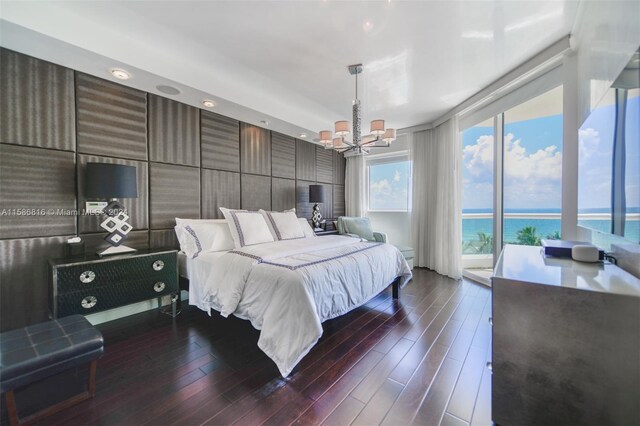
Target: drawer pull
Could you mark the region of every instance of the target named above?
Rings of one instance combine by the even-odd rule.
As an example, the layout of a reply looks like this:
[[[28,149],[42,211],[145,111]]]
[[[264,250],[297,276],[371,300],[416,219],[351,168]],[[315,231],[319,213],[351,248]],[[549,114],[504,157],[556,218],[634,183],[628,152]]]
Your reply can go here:
[[[155,271],[159,271],[163,269],[164,267],[164,262],[161,260],[157,260],[155,261],[154,261],[152,266]]]
[[[82,283],[90,283],[94,280],[96,275],[95,274],[93,271],[89,270],[81,273],[79,278]]]
[[[83,298],[81,302],[82,307],[86,309],[89,309],[94,307],[97,303],[97,298],[93,296],[88,296],[84,298]]]
[[[163,291],[164,290],[166,286],[164,282],[156,282],[153,287],[154,291],[158,292],[158,293]]]
[[[489,317],[488,320],[489,324],[492,325],[493,325],[493,322],[492,317]]]
[[[492,362],[490,361],[486,363],[486,366],[488,370],[492,373],[493,371],[492,366]]]

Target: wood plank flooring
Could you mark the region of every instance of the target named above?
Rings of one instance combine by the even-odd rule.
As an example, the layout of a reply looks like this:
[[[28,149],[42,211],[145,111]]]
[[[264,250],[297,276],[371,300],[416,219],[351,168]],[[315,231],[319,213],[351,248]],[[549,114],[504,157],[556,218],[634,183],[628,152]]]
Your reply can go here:
[[[324,336],[287,379],[280,377],[274,364],[257,347],[258,333],[248,322],[234,318],[225,319],[216,314],[211,317],[192,307],[186,308],[175,320],[155,312],[145,313],[98,325],[105,338],[105,354],[98,364],[97,392],[95,398],[59,413],[41,422],[50,425],[171,425],[228,425],[376,425],[490,425],[490,374],[486,367],[490,352],[490,289],[465,281],[457,282],[424,269],[414,269],[414,280],[403,290],[399,301],[393,300],[389,289],[354,311],[324,324]],[[49,398],[67,393],[84,379],[84,370],[53,378],[17,394],[19,407],[25,415]]]

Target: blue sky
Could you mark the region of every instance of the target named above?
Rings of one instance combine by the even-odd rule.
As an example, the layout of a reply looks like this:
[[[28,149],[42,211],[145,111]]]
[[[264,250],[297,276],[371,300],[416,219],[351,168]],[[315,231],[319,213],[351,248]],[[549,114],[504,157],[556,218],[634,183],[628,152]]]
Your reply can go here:
[[[561,197],[562,131],[562,114],[505,124],[505,142],[504,205],[506,210],[539,209],[560,209]],[[491,209],[493,196],[493,127],[474,127],[463,132],[463,210],[476,209]]]
[[[369,166],[369,208],[372,210],[406,210],[408,198],[408,184],[410,180],[410,165],[409,161],[399,162]]]
[[[562,119],[562,114],[505,124],[505,179],[504,204],[506,210],[537,209],[561,209]],[[611,170],[611,154],[613,138],[614,105],[606,105],[593,111],[580,129],[579,174],[579,210],[608,208],[610,204]],[[493,127],[475,127],[463,131],[463,210],[476,209],[492,209],[493,154]],[[640,109],[640,96],[629,99],[627,110],[626,146],[627,150],[626,185],[627,206],[636,209],[640,206],[640,133],[639,125]]]

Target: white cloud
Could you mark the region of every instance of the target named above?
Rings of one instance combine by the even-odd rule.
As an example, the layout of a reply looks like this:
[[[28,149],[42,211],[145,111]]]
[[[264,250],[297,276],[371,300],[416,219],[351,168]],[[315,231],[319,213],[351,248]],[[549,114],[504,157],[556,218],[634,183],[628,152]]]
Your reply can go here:
[[[379,181],[375,181],[372,183],[370,185],[371,192],[378,194],[389,194],[391,191],[391,186],[390,182],[386,179],[383,179]]]
[[[401,176],[400,171],[396,170],[394,174],[393,182],[399,182],[401,178]]]
[[[557,147],[552,145],[532,153],[527,152],[520,139],[516,139],[512,133],[508,133],[505,137],[505,179],[561,180],[562,153],[558,151]],[[477,139],[476,144],[466,146],[463,151],[463,161],[468,172],[478,180],[485,181],[492,179],[493,171],[493,136],[483,135]]]
[[[505,179],[518,179],[538,181],[560,181],[562,170],[562,153],[558,151],[556,146],[552,145],[530,154],[527,152],[526,148],[522,146],[520,139],[514,140],[514,135],[510,133],[505,136],[505,158],[504,162],[505,168]]]
[[[524,204],[541,208],[559,207],[561,190],[562,154],[554,144],[533,152],[528,152],[520,139],[516,139],[512,133],[508,133],[505,137],[504,164],[505,196],[505,207],[510,208],[522,208]],[[468,173],[464,183],[465,188],[464,203],[468,208],[485,208],[491,206],[494,156],[493,147],[494,141],[492,135],[483,135],[478,138],[475,144],[464,147],[463,152],[464,167]]]
[[[579,149],[580,160],[583,161],[589,159],[593,154],[598,152],[598,150],[600,143],[600,136],[598,131],[592,128],[588,128],[584,129],[579,129],[579,137],[580,151]]]

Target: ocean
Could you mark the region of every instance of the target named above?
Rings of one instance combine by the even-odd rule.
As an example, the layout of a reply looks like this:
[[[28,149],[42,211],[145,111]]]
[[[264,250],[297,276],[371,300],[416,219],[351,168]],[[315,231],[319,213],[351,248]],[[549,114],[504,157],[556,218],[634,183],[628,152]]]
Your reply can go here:
[[[508,216],[528,216],[526,217],[504,217],[504,243],[517,243],[517,232],[527,226],[535,227],[537,237],[544,238],[561,232],[561,221],[558,216],[560,211],[554,210],[546,210],[526,211],[509,211],[504,214]],[[493,236],[493,219],[485,216],[491,212],[484,210],[463,211],[462,230],[463,248],[473,242],[477,244],[479,239],[478,232],[482,232],[489,236]],[[582,219],[578,221],[580,225],[606,233],[610,233],[611,220],[607,219],[596,218]],[[640,233],[640,220],[627,220],[625,227],[625,234],[631,239],[636,239]],[[474,248],[467,248],[464,253],[474,253]],[[543,217],[532,218],[532,216],[539,215]],[[602,212],[588,212],[597,214]],[[552,216],[547,218],[543,216]]]

